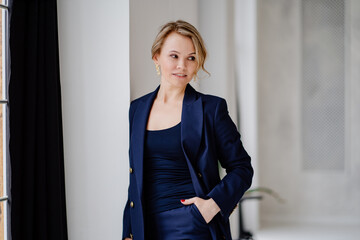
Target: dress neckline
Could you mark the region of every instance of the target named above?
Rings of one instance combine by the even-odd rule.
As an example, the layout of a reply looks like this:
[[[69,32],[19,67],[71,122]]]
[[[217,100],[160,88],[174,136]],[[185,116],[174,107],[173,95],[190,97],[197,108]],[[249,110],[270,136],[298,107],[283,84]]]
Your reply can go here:
[[[158,132],[167,131],[175,128],[181,125],[181,120],[180,122],[173,126],[168,128],[156,130],[145,130],[148,132]]]

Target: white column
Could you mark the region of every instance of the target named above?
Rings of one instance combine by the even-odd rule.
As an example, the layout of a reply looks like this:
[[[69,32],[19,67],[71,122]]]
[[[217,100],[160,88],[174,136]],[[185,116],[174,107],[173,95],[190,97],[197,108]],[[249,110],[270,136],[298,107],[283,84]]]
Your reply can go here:
[[[128,111],[130,95],[129,68],[129,1],[110,0],[106,1],[90,0],[66,0],[58,2],[59,35],[60,53],[60,67],[62,90],[65,161],[66,201],[69,239],[84,240],[96,240],[100,239],[115,240],[121,239],[122,229],[122,213],[127,198],[128,176]]]
[[[257,16],[257,6],[256,1],[250,0],[236,0],[234,8],[235,24],[234,28],[235,38],[235,73],[237,85],[237,96],[239,103],[238,108],[240,119],[240,129],[242,136],[242,140],[246,149],[251,157],[254,170],[254,175],[252,187],[258,187],[258,169],[257,148],[258,144],[257,133],[258,124],[257,115],[257,67],[257,56],[257,26],[256,22]],[[246,230],[255,231],[259,225],[259,203],[255,200],[247,200],[242,205],[244,225]]]

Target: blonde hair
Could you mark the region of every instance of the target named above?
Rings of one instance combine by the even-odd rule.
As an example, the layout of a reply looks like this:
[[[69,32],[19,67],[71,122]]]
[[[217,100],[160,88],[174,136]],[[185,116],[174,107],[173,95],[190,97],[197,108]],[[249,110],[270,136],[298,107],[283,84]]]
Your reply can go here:
[[[210,73],[205,69],[204,64],[206,59],[207,53],[204,42],[200,34],[196,28],[188,22],[182,20],[178,20],[174,22],[174,21],[169,22],[162,26],[160,30],[155,39],[151,49],[152,59],[154,59],[155,55],[160,53],[165,40],[170,33],[175,32],[181,35],[188,37],[192,40],[195,50],[196,57],[195,59],[197,63],[197,67],[194,79],[198,78],[197,73],[201,68],[205,72],[210,75]]]

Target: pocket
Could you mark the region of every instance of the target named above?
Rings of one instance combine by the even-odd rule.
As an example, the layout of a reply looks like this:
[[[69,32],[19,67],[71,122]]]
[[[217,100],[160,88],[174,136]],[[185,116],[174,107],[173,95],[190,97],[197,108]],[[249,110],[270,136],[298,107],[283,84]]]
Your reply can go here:
[[[193,213],[193,216],[203,223],[207,225],[207,224],[204,218],[200,212],[195,204],[192,204],[190,205]]]

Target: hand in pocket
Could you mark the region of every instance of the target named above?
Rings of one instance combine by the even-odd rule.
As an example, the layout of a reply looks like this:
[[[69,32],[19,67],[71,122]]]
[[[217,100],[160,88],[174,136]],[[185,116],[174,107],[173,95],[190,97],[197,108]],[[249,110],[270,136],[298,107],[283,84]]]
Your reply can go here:
[[[181,200],[182,204],[186,205],[195,204],[201,214],[206,222],[207,223],[209,223],[213,218],[220,210],[220,209],[213,199],[210,199],[212,198],[206,200],[198,197],[194,197],[189,199],[184,200],[184,199]]]

